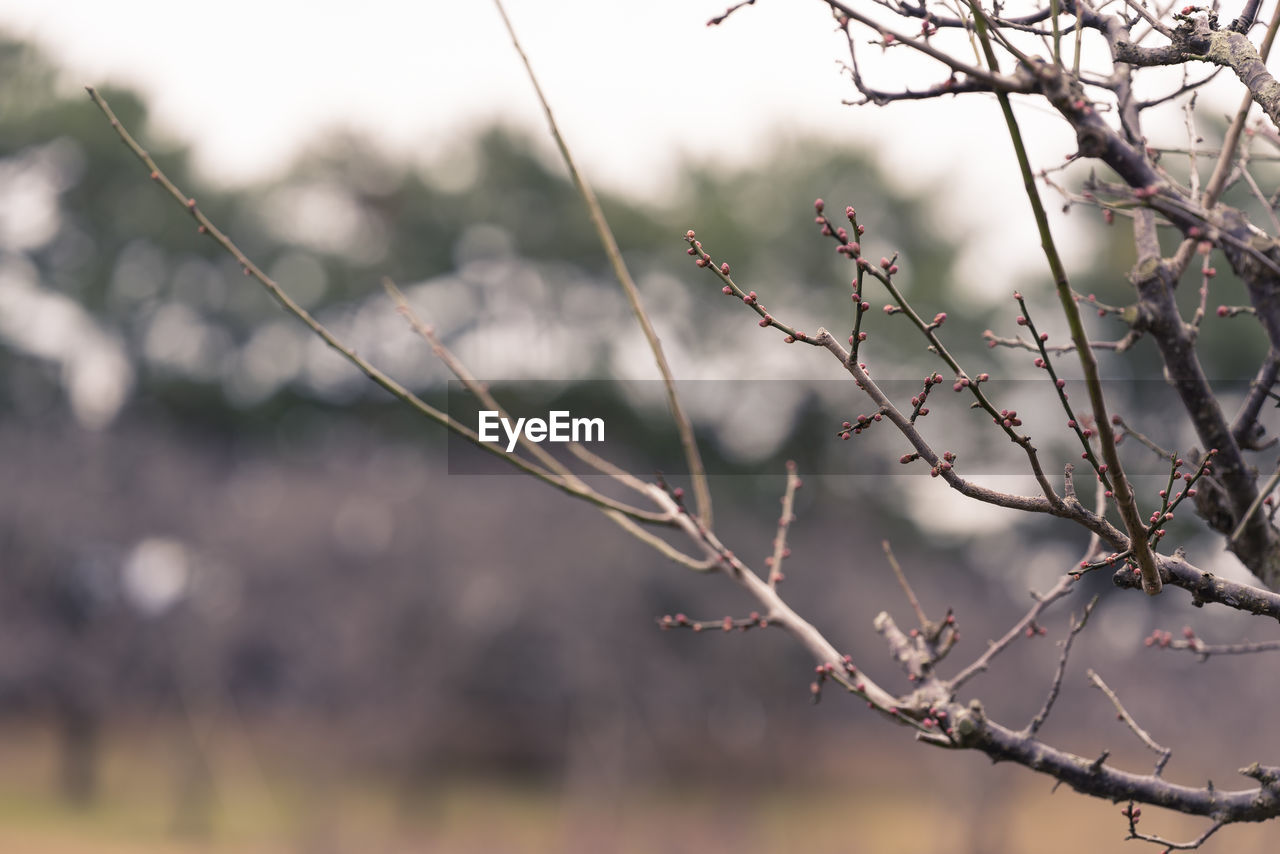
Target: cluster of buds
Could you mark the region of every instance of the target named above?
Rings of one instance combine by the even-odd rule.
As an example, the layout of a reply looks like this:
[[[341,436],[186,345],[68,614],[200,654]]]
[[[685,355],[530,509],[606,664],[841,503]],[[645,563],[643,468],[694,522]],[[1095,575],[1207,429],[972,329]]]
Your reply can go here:
[[[1148,521],[1148,533],[1157,540],[1165,536],[1166,530],[1160,526],[1174,518],[1174,509],[1186,498],[1193,498],[1198,494],[1194,484],[1199,478],[1212,469],[1210,461],[1216,454],[1216,449],[1211,449],[1195,472],[1178,471],[1186,464],[1183,459],[1174,457],[1172,464],[1169,485],[1158,492],[1161,502],[1160,509],[1152,513]],[[1169,496],[1174,483],[1181,479],[1186,481],[1187,486]]]
[[[825,202],[820,197],[814,201],[815,215],[814,221],[819,227],[821,235],[836,238],[838,245],[836,249],[838,254],[845,255],[852,259],[859,259],[860,266],[863,262],[861,258],[861,247],[858,241],[858,237],[865,233],[865,227],[856,223],[856,210],[850,206],[845,207],[845,216],[849,221],[852,228],[852,233],[847,228],[834,226],[824,214]]]
[[[929,414],[929,409],[925,405],[932,386],[942,383],[943,378],[936,372],[925,378],[921,391],[915,396],[911,397],[911,402],[913,410],[909,420],[913,424],[917,417],[925,416]]]
[[[690,244],[687,250],[688,255],[695,257],[695,265],[700,268],[705,268],[711,263],[709,258],[702,251],[702,245],[700,241],[696,240],[696,232],[691,229],[686,232],[685,239]]]
[[[809,337],[802,331],[794,330],[776,321],[759,301],[759,297],[755,291],[745,293],[729,278],[731,270],[728,262],[723,262],[717,267],[709,254],[704,251],[701,242],[697,240],[695,231],[691,229],[685,233],[685,240],[689,243],[688,254],[695,257],[695,265],[701,268],[708,268],[724,282],[721,292],[727,296],[740,297],[745,304],[753,308],[760,317],[758,324],[762,329],[776,326],[787,334],[785,340],[787,344],[799,341],[809,342]]]
[[[676,487],[668,491],[674,502],[675,502],[681,513],[688,513],[684,503],[685,490],[681,487]]]
[[[967,388],[989,381],[990,377],[988,373],[984,372],[971,379],[971,378],[961,374],[953,384],[953,391],[960,392]]]
[[[754,627],[764,628],[769,625],[768,618],[754,611],[747,617],[736,619],[727,615],[723,619],[702,621],[693,620],[683,613],[678,613],[674,615],[665,615],[657,620],[659,628],[665,631],[676,628],[685,628],[698,633],[707,630],[719,630],[723,632],[729,632],[734,630],[745,631]]]
[[[1149,518],[1149,525],[1151,530],[1153,530],[1156,537],[1161,538],[1166,535],[1166,531],[1158,526],[1163,524],[1173,519],[1175,515],[1171,512],[1162,512],[1158,510],[1151,514]],[[1099,470],[1101,471],[1103,467],[1100,465]]]
[[[1068,428],[1073,430],[1078,429],[1083,438],[1088,439],[1092,438],[1096,432],[1092,428],[1088,427],[1079,428],[1079,423],[1073,417],[1066,422]],[[1119,440],[1117,440],[1117,444],[1119,444]],[[1086,454],[1083,458],[1087,458]]]
[[[1021,426],[1023,422],[1020,419],[1016,410],[1006,409],[1002,409],[999,414],[999,418],[993,418],[993,423],[1006,428]]]
[[[1204,460],[1195,472],[1177,471],[1186,464],[1182,458],[1174,459],[1172,481],[1183,479],[1188,483],[1188,487],[1185,491],[1185,497],[1194,497],[1196,493],[1195,487],[1190,486],[1202,476],[1213,471],[1211,461],[1218,453],[1218,449],[1214,448],[1208,451]],[[1175,502],[1179,497],[1175,496]]]
[[[927,729],[933,729],[935,726],[944,728],[947,735],[953,735],[953,730],[945,724],[949,716],[945,708],[930,708],[927,712],[926,716],[920,721],[921,725]]]
[[[1143,640],[1144,646],[1149,647],[1170,648],[1174,641],[1172,633],[1156,629]],[[1189,641],[1195,638],[1195,632],[1189,627],[1184,627],[1184,634]]]
[[[1073,570],[1069,574],[1077,580],[1087,572],[1096,569],[1113,566],[1118,561],[1125,557],[1130,553],[1126,552],[1124,553],[1111,553],[1104,557],[1096,561],[1091,562],[1087,560],[1081,560],[1078,570]]]
[[[837,665],[830,662],[823,662],[814,668],[815,679],[810,685],[810,692],[814,703],[819,702],[823,685],[828,678],[833,678],[837,670]],[[852,662],[851,655],[845,654],[842,658],[838,669],[851,678],[857,677],[857,669]],[[865,690],[865,684],[858,680],[853,686],[856,691],[861,692]]]
[[[877,412],[869,416],[860,414],[856,418],[853,422],[847,420],[842,422],[840,429],[837,433],[837,436],[842,439],[847,440],[853,435],[861,434],[865,430],[869,429],[873,424],[881,421],[883,416],[881,412]]]
[[[930,473],[931,477],[937,477],[952,470],[954,461],[956,460],[956,455],[949,451],[944,453],[942,458],[935,466],[931,467]]]
[[[768,582],[775,586],[786,579],[786,575],[774,566],[773,556],[769,555],[764,558],[765,566],[769,568]],[[789,547],[783,549],[782,556],[784,559],[792,554]]]

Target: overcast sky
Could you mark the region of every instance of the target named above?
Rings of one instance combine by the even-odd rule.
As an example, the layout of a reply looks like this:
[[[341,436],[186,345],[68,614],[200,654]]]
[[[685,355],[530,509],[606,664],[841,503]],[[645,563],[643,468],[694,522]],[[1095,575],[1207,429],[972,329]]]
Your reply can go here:
[[[460,2],[231,0],[212,6],[157,0],[103,3],[92,0],[6,0],[0,4],[0,26],[44,44],[70,71],[68,85],[112,81],[132,84],[148,93],[165,129],[196,144],[202,166],[213,178],[244,180],[273,172],[319,128],[356,124],[394,149],[433,150],[456,138],[460,129],[498,119],[540,128],[536,102],[491,1]],[[828,15],[818,3],[762,2],[719,28],[706,28],[708,18],[724,10],[723,0],[650,0],[640,4],[607,0],[509,0],[509,11],[572,142],[600,183],[647,190],[681,152],[740,158],[750,154],[775,127],[859,138],[884,117],[839,105],[848,92],[836,66],[839,48]]]
[[[837,64],[845,49],[825,6],[816,0],[762,0],[714,29],[705,22],[725,9],[726,0],[507,0],[511,15],[572,147],[597,186],[653,196],[668,188],[671,165],[685,155],[740,161],[759,155],[777,133],[813,133],[872,147],[891,174],[908,187],[937,189],[946,216],[964,217],[970,227],[986,216],[1000,225],[970,243],[961,264],[962,279],[990,285],[980,259],[999,251],[1005,270],[1043,270],[1031,217],[1011,222],[1007,214],[1026,205],[996,101],[984,95],[881,108],[842,106],[855,92]],[[534,95],[490,0],[346,0],[226,0],[214,6],[158,0],[0,0],[0,26],[41,43],[67,70],[67,88],[116,81],[147,92],[161,129],[195,145],[198,165],[209,179],[231,183],[269,176],[319,132],[335,126],[358,126],[393,151],[431,156],[466,138],[466,130],[499,119],[527,127],[550,147]],[[1076,147],[1069,129],[1043,105],[1019,106],[1037,165],[1056,165]],[[863,51],[883,87],[936,83],[945,76],[938,64],[868,45]],[[1064,238],[1079,229],[1063,223]]]

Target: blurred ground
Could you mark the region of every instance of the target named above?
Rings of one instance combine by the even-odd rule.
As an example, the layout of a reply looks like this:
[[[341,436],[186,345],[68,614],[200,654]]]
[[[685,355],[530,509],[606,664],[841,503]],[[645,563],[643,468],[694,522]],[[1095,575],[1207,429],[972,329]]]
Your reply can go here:
[[[674,569],[600,523],[595,513],[520,478],[450,476],[428,455],[336,414],[327,433],[278,451],[255,440],[219,445],[183,426],[123,422],[108,431],[0,429],[0,477],[19,488],[0,493],[0,518],[10,520],[0,666],[0,850],[40,852],[691,851],[1045,852],[1124,849],[1120,805],[1090,802],[1023,770],[925,748],[836,693],[813,707],[806,691],[811,665],[785,635],[659,632],[653,619],[678,609],[706,619],[748,609],[730,586]],[[1040,706],[1068,615],[1095,589],[1103,600],[1080,642],[1045,738],[1089,756],[1110,748],[1119,766],[1141,771],[1151,764],[1082,675],[1086,664],[1100,669],[1156,738],[1177,747],[1169,779],[1243,787],[1234,769],[1276,753],[1276,737],[1255,723],[1278,700],[1275,682],[1255,678],[1260,659],[1195,660],[1140,645],[1149,630],[1192,621],[1205,637],[1250,630],[1249,617],[1197,611],[1175,594],[1149,603],[1096,580],[1044,620],[1049,636],[1019,642],[972,689],[997,719],[1019,725]],[[889,523],[849,525],[821,478],[802,491],[787,587],[792,600],[884,684],[904,686],[870,625],[878,609],[909,615],[874,538],[897,530]],[[1071,551],[1047,545],[1029,553],[979,537],[946,547],[904,534],[894,542],[929,611],[954,606],[965,636],[955,654],[959,668],[1026,608],[1026,591],[1061,570]],[[743,554],[766,554],[779,480],[719,479],[723,535]],[[184,568],[179,584],[146,594],[150,568],[130,587],[139,545],[162,536]],[[1274,828],[1228,828],[1205,851],[1267,852]],[[1147,809],[1143,827],[1177,839],[1195,836],[1203,825]],[[379,502],[388,528],[350,515]],[[1001,558],[980,573],[973,557]]]
[[[1124,824],[1118,807],[1061,791],[1053,795],[1048,781],[974,757],[930,756],[927,750],[843,740],[830,745],[844,771],[830,769],[785,787],[767,776],[726,780],[700,774],[698,782],[653,786],[576,787],[570,780],[538,784],[508,780],[442,780],[408,789],[356,775],[324,776],[283,769],[266,750],[220,742],[212,785],[200,803],[185,801],[171,769],[173,733],[154,728],[114,740],[104,766],[104,794],[91,808],[73,808],[30,783],[52,775],[47,741],[38,731],[7,729],[0,752],[0,850],[41,854],[198,854],[305,854],[342,851],[465,854],[488,852],[746,852],[832,852],[1003,854],[1136,850],[1122,841]],[[1273,828],[1233,827],[1203,850],[1259,854],[1274,850]],[[1145,808],[1140,828],[1179,839],[1202,832],[1202,822]]]

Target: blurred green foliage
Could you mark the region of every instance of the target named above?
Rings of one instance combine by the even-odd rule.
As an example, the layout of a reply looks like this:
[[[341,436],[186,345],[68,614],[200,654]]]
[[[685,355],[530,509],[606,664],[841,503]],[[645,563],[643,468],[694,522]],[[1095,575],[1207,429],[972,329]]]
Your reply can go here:
[[[519,132],[497,126],[461,142],[443,163],[393,163],[357,134],[322,138],[277,182],[240,190],[223,190],[192,173],[188,147],[156,136],[138,95],[110,88],[104,92],[123,121],[177,183],[259,263],[316,314],[362,342],[358,319],[379,311],[396,323],[377,283],[386,274],[405,287],[449,281],[467,288],[479,262],[502,260],[501,281],[471,292],[467,308],[446,319],[444,331],[452,344],[522,314],[531,319],[509,351],[549,349],[547,379],[611,376],[621,361],[632,360],[630,322],[575,191],[562,172]],[[125,413],[143,404],[209,424],[262,425],[292,407],[320,413],[380,394],[358,383],[308,379],[316,361],[333,358],[292,327],[279,331],[281,312],[156,188],[87,100],[64,94],[55,70],[32,47],[6,40],[0,46],[0,155],[13,185],[24,175],[38,204],[52,207],[47,234],[9,235],[9,263],[29,263],[25,284],[44,294],[65,296],[88,315],[82,322],[124,349],[132,392],[123,402]],[[712,354],[755,353],[765,349],[751,316],[722,302],[712,278],[688,265],[680,235],[689,226],[775,305],[838,328],[850,321],[848,298],[852,267],[812,225],[812,200],[825,194],[833,211],[854,203],[869,227],[868,252],[901,252],[914,297],[933,306],[953,287],[948,273],[955,252],[929,225],[928,201],[896,192],[863,153],[816,142],[779,143],[754,166],[728,171],[713,163],[689,164],[678,178],[679,197],[659,206],[606,195],[602,201],[657,319],[666,323],[668,346],[686,353],[685,363],[699,364]],[[46,417],[67,381],[69,354],[0,333],[6,394],[17,412]],[[895,334],[876,340],[896,361],[919,349]],[[406,380],[438,395],[444,373],[423,369]],[[576,347],[565,349],[555,330],[570,331]],[[498,374],[520,363],[517,355],[497,362]],[[431,361],[424,345],[412,359]],[[519,292],[531,276],[539,286]]]

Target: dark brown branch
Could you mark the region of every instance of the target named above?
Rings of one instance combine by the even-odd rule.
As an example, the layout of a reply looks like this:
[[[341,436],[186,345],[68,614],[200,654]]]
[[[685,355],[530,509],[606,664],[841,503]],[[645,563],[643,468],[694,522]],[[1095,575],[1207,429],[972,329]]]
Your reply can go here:
[[[1187,814],[1211,817],[1222,823],[1266,821],[1280,815],[1280,790],[1274,770],[1260,767],[1251,775],[1252,767],[1241,772],[1260,780],[1260,785],[1254,789],[1226,791],[1215,788],[1194,788],[1169,782],[1154,775],[1138,775],[1052,747],[987,719],[979,706],[971,706],[953,715],[952,734],[957,747],[982,751],[995,761],[1010,761],[1055,778],[1081,793],[1117,801],[1129,800],[1156,805]]]
[[[745,7],[754,5],[757,0],[742,0],[742,2],[737,3],[730,7],[723,13],[707,21],[707,26],[717,26],[729,18],[732,14]]]
[[[856,69],[850,69],[856,87],[863,96],[861,100],[846,100],[842,102],[848,106],[860,106],[867,103],[872,103],[878,106],[884,106],[894,102],[925,100],[951,95],[976,92],[990,93],[992,89],[986,82],[971,80],[959,80],[953,77],[925,89],[892,91],[876,89],[866,86]]]
[[[1247,34],[1256,21],[1261,4],[1261,0],[1247,0],[1245,7],[1242,11],[1240,16],[1229,25],[1230,29],[1238,33]]]
[[[1171,264],[1148,258],[1132,274],[1139,295],[1141,324],[1156,342],[1166,367],[1166,376],[1175,389],[1200,441],[1218,452],[1214,465],[1214,476],[1225,492],[1219,505],[1204,515],[1209,524],[1224,535],[1231,535],[1257,497],[1257,488],[1232,430],[1201,366],[1189,328],[1182,319],[1174,298]],[[1280,538],[1261,518],[1252,518],[1240,537],[1227,544],[1270,587],[1280,583]],[[1212,493],[1204,492],[1205,501]]]
[[[1280,352],[1271,348],[1250,387],[1250,392],[1232,424],[1231,430],[1233,438],[1243,448],[1254,450],[1260,449],[1259,441],[1264,431],[1258,419],[1262,407],[1280,375]]]
[[[1221,578],[1191,565],[1179,554],[1168,556],[1156,554],[1156,558],[1164,583],[1189,591],[1194,606],[1200,607],[1207,603],[1220,604],[1230,608],[1280,621],[1280,595],[1271,591]],[[1113,582],[1121,588],[1134,588],[1140,586],[1140,579],[1128,567],[1119,569],[1113,576]]]
[[[1137,102],[1136,107],[1140,110],[1151,108],[1175,99],[1186,93],[1195,91],[1217,77],[1223,69],[1219,67],[1201,79],[1184,84],[1174,91],[1157,98]]]
[[[1280,125],[1280,85],[1266,68],[1255,47],[1243,33],[1230,30],[1211,30],[1205,16],[1197,14],[1192,16],[1185,16],[1174,34],[1174,41],[1170,45],[1153,48],[1142,47],[1128,41],[1117,41],[1114,46],[1115,60],[1135,66],[1181,65],[1191,61],[1202,61],[1229,68],[1235,73],[1274,124]]]

